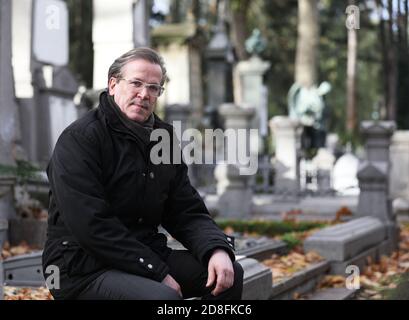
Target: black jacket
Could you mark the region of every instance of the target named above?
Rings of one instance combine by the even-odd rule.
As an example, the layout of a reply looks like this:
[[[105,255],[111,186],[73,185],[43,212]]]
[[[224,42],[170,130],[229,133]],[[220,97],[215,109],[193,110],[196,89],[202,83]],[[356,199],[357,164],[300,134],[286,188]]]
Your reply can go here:
[[[162,225],[171,235],[182,243],[206,267],[211,253],[215,248],[224,248],[234,262],[233,241],[219,229],[210,216],[200,195],[189,183],[186,164],[152,164],[149,157],[150,151],[155,142],[150,142],[150,132],[139,126],[128,127],[118,114],[117,106],[110,104],[107,93],[103,92],[100,97],[100,104],[98,108],[91,111],[65,129],[59,138],[47,169],[50,186],[50,201],[47,238],[43,254],[43,271],[46,278],[51,274],[46,272],[47,266],[52,264],[60,267],[61,279],[60,290],[50,290],[55,298],[72,298],[89,283],[108,268],[112,268],[160,281],[168,274],[169,269],[165,262],[170,250],[166,245],[167,239],[162,233],[158,233],[158,226]],[[162,121],[155,115],[154,129],[161,128],[167,130],[173,139],[173,127]]]

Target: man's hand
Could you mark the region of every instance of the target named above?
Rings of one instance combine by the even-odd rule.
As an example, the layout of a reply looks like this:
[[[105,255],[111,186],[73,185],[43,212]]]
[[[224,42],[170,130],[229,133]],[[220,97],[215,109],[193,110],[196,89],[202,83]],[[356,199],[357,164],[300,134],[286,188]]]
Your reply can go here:
[[[172,276],[168,274],[162,281],[162,283],[177,291],[180,296],[181,297],[183,298],[180,286],[177,282]]]
[[[232,263],[230,258],[226,251],[220,249],[216,249],[213,253],[209,261],[208,266],[208,278],[207,282],[206,287],[211,287],[216,279],[216,285],[214,289],[211,293],[215,296],[219,294],[232,286],[234,282],[234,271]]]

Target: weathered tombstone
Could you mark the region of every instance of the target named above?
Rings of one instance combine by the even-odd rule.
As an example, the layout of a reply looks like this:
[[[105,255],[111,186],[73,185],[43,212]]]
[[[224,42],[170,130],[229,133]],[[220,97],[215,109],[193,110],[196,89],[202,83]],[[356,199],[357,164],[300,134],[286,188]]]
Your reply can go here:
[[[269,123],[274,138],[275,162],[274,166],[275,170],[275,174],[274,189],[276,194],[280,194],[293,199],[297,197],[300,190],[300,172],[299,168],[300,150],[300,140],[302,127],[298,121],[292,120],[285,116],[276,116],[271,119]]]
[[[78,90],[78,86],[77,82],[67,67],[43,67],[42,72],[36,73],[35,91],[35,95],[37,110],[37,121],[42,124],[37,131],[37,141],[39,142],[37,148],[38,161],[45,166],[48,162],[55,145],[60,134],[67,126],[78,118],[78,112],[73,100],[74,96]]]
[[[219,196],[219,203],[218,201],[219,211],[221,216],[240,218],[249,215],[252,209],[252,190],[250,186],[250,176],[243,174],[242,171],[244,168],[243,164],[238,163],[224,163],[216,164],[215,175],[217,182],[217,192]],[[221,116],[225,119],[225,127],[233,130],[236,134],[237,140],[239,140],[238,130],[243,129],[249,129],[250,123],[254,114],[254,109],[248,108],[242,108],[230,103],[222,105],[219,111]],[[236,147],[251,147],[248,131],[246,134],[246,141],[227,141],[227,150],[229,147],[228,143],[236,143]]]
[[[11,63],[12,59],[11,52],[11,45],[12,41],[11,32],[11,16],[12,4],[10,0],[0,2],[0,166],[13,166],[15,163],[15,153],[19,136],[19,125],[17,109],[17,105],[15,101],[13,77]],[[2,176],[0,183],[0,218],[10,218],[15,216],[15,212],[13,204],[13,176],[6,177]]]
[[[409,131],[396,131],[392,137],[390,149],[391,170],[390,181],[390,193],[393,200],[394,198],[394,204],[400,204],[399,208],[395,208],[398,210],[409,211]]]

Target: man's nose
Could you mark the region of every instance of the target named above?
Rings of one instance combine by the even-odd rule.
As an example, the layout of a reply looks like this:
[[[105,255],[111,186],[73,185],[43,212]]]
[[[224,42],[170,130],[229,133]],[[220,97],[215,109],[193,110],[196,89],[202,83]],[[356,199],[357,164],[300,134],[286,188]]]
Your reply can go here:
[[[138,95],[143,98],[144,98],[144,99],[149,97],[149,95],[148,88],[145,86],[144,86],[139,90]]]

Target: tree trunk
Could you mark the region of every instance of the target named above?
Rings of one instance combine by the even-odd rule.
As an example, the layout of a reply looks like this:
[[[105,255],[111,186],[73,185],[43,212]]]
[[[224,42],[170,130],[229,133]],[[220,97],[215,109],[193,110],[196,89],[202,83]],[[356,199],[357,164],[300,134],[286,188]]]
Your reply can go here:
[[[317,67],[318,55],[319,33],[318,8],[318,0],[298,0],[298,32],[296,56],[295,67],[295,81],[301,85],[306,87],[310,87],[316,84],[317,80]]]
[[[347,92],[346,129],[347,133],[352,134],[356,127],[356,77],[357,55],[357,48],[358,42],[357,35],[357,31],[354,27],[348,30],[348,37],[347,70]]]
[[[248,54],[245,47],[245,42],[249,35],[247,19],[247,15],[249,7],[250,1],[248,0],[237,0],[231,2],[232,20],[232,28],[233,38],[234,44],[238,58],[240,61],[248,59]]]
[[[392,0],[388,0],[389,25],[389,43],[387,51],[388,70],[387,77],[387,82],[389,99],[388,99],[386,107],[387,107],[387,114],[388,120],[396,120],[397,90],[397,60],[396,43],[394,37],[393,26],[394,28],[393,19],[393,4]]]

